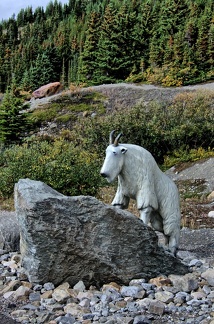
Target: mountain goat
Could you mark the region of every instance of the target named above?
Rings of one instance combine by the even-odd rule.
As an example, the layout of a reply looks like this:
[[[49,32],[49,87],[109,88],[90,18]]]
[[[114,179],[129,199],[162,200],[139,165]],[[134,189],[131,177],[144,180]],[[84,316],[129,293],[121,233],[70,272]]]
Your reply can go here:
[[[115,138],[113,130],[110,135],[110,144],[106,150],[106,156],[100,172],[102,176],[106,178],[109,183],[114,181],[118,176],[118,186],[116,194],[111,205],[124,209],[128,207],[130,198],[135,199],[137,203],[137,207],[140,213],[140,219],[147,225],[150,223],[154,230],[164,233],[165,237],[165,243],[171,252],[175,255],[179,245],[180,233],[180,206],[178,189],[173,181],[161,171],[152,155],[144,148],[136,145],[128,144],[119,144],[118,142],[122,134],[120,134]]]

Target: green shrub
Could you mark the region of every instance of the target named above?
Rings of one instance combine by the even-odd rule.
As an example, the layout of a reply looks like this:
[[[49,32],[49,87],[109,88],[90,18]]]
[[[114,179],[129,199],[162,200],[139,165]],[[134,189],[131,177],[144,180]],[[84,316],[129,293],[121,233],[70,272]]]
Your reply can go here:
[[[207,92],[198,92],[182,93],[176,96],[173,103],[169,106],[168,113],[168,117],[169,131],[167,136],[171,141],[172,144],[171,151],[182,147],[191,149],[195,149],[200,147],[205,148],[209,147],[213,148],[214,130],[213,124],[214,116],[214,110],[213,105],[214,93],[205,91]]]
[[[89,153],[79,147],[75,147],[70,143],[62,139],[58,139],[51,143],[44,141],[41,142],[37,141],[30,144],[25,144],[21,146],[14,146],[1,150],[0,155],[0,196],[7,197],[13,193],[14,185],[20,178],[29,178],[35,180],[39,180],[44,182],[60,192],[67,195],[95,195],[100,185],[102,180],[99,174],[100,162],[96,154]]]
[[[152,101],[148,104],[143,104],[125,111],[121,110],[108,115],[98,116],[95,118],[80,119],[71,132],[71,138],[75,145],[80,145],[86,149],[93,151],[102,156],[104,155],[106,146],[108,145],[109,133],[113,129],[124,134],[120,141],[140,145],[149,150],[154,156],[158,163],[163,163],[165,156],[180,148],[184,151],[194,149],[201,147],[205,149],[213,148],[214,129],[213,125],[214,115],[213,101],[214,97],[214,93],[204,92],[192,92],[188,93],[184,92],[176,96],[172,103],[165,102],[161,103]]]

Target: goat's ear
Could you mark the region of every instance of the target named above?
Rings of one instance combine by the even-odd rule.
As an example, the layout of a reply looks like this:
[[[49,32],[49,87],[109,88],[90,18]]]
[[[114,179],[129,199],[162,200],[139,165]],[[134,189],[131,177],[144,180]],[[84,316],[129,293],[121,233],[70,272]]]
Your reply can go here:
[[[127,148],[123,147],[121,147],[121,153],[124,154],[127,152]]]

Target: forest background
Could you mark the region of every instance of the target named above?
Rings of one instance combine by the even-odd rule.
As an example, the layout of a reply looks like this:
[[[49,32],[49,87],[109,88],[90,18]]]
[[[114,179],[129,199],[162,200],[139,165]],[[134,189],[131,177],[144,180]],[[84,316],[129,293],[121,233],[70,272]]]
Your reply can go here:
[[[114,83],[125,80],[129,82],[149,82],[169,86],[177,86],[196,83],[214,79],[214,2],[210,0],[158,0],[70,0],[64,6],[56,0],[54,2],[50,2],[46,8],[39,7],[33,12],[31,7],[21,10],[16,17],[0,22],[0,92],[4,92],[12,81],[24,90],[34,90],[43,84],[53,81],[61,81],[64,85],[68,85],[72,82],[90,84]]]

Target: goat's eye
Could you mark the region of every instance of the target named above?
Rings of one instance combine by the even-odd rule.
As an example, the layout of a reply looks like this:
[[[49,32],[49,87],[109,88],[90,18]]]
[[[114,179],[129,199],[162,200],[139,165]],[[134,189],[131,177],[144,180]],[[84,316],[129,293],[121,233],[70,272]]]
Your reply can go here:
[[[114,150],[113,153],[115,156],[117,154]]]

